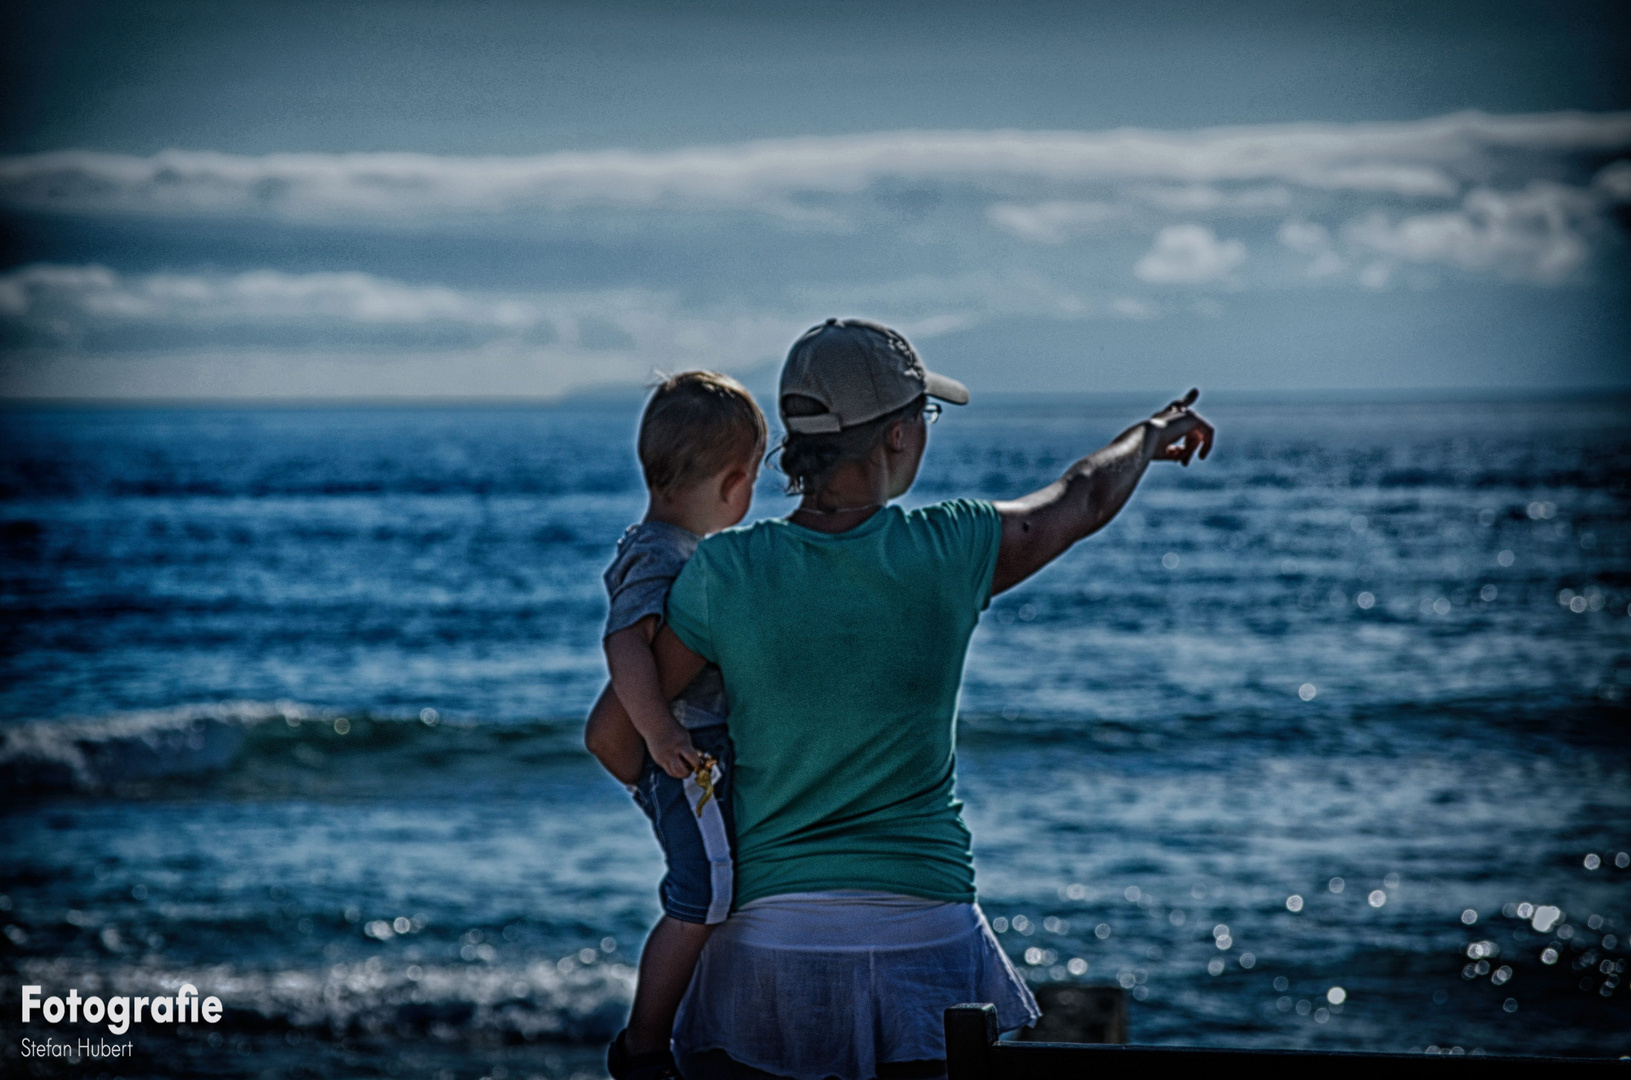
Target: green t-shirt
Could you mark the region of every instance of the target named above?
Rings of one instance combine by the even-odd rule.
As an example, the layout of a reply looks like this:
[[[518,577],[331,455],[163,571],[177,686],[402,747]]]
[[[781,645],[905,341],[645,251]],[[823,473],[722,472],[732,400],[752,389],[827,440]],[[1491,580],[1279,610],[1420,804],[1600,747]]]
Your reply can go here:
[[[670,589],[668,625],[690,649],[718,665],[723,674],[735,747],[736,904],[788,892],[871,889],[946,901],[974,899],[971,841],[954,790],[955,715],[967,644],[989,596],[1001,538],[1000,518],[990,503],[958,500],[907,512],[889,505],[848,533],[824,534],[781,520],[763,521],[705,539]]]

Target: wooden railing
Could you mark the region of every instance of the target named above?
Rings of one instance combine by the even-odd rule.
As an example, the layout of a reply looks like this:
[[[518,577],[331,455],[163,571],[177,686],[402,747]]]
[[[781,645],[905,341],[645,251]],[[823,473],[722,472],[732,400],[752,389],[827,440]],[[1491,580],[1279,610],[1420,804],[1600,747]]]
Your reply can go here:
[[[990,1004],[965,1004],[949,1007],[944,1014],[947,1056],[947,1080],[1052,1080],[1125,1077],[1148,1078],[1175,1076],[1222,1080],[1244,1077],[1254,1080],[1391,1080],[1520,1077],[1542,1080],[1555,1072],[1610,1071],[1631,1080],[1631,1061],[1607,1058],[1577,1059],[1483,1055],[1443,1056],[1331,1052],[1247,1050],[997,1041],[996,1009]]]

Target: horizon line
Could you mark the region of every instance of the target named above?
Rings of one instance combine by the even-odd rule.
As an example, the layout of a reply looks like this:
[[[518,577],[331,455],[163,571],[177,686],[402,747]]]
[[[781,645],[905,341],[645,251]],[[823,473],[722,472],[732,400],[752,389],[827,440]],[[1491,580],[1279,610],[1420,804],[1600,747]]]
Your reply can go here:
[[[544,409],[588,405],[620,406],[642,401],[651,390],[643,386],[606,386],[549,396],[417,396],[369,395],[347,396],[300,395],[256,397],[16,397],[0,395],[0,411],[144,410],[187,409],[211,410],[302,409]],[[1560,401],[1631,398],[1630,384],[1573,387],[1420,387],[1225,389],[1203,392],[1204,399],[1224,405],[1275,404],[1320,404],[1493,403],[1525,400]],[[1178,392],[1170,388],[1106,391],[979,391],[973,403],[1004,405],[1118,404],[1164,398]]]

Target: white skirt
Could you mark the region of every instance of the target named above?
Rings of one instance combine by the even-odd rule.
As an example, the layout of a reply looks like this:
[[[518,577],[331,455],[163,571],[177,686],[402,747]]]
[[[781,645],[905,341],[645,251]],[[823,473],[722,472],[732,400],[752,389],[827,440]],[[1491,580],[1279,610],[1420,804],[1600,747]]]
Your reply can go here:
[[[1002,1031],[1034,1023],[1041,1015],[1034,999],[1001,949],[977,904],[946,903],[887,893],[844,891],[779,895],[748,903],[716,930],[704,950],[675,1022],[674,1045],[682,1066],[689,1055],[720,1049],[737,1062],[792,1080],[870,1080],[879,1063],[944,1059],[943,1010],[960,1002],[994,1003]]]

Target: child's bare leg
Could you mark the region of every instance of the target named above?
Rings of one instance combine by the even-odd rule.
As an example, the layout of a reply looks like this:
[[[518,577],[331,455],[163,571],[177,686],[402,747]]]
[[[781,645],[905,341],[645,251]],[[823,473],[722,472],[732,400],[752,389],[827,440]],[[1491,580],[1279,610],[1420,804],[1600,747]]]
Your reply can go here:
[[[640,959],[637,989],[625,1038],[628,1054],[637,1055],[669,1048],[676,1011],[689,985],[700,953],[715,928],[710,925],[683,922],[665,915],[658,922],[647,939]]]

